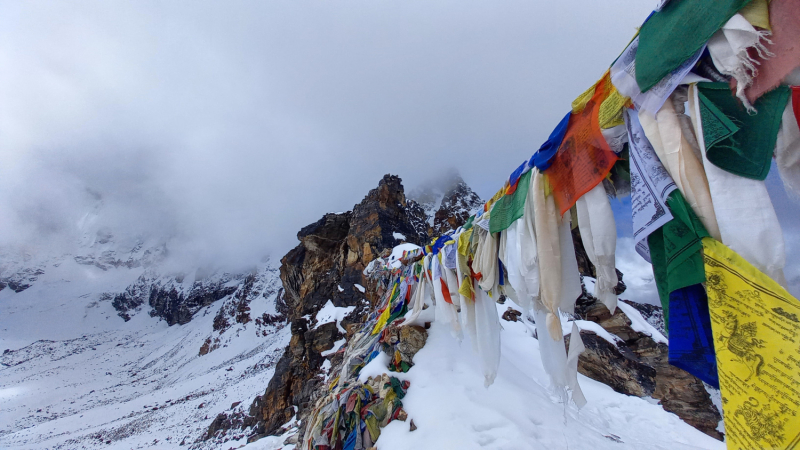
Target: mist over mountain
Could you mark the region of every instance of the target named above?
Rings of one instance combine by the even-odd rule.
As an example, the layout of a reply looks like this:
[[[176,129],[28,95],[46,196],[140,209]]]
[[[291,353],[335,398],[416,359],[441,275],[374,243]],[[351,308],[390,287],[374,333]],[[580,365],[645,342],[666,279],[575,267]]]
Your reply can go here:
[[[510,171],[536,150],[574,97],[592,83],[634,31],[650,5],[620,0],[607,5],[585,2],[576,9],[517,1],[500,5],[447,1],[434,3],[417,1],[381,6],[366,3],[305,5],[289,3],[222,5],[211,2],[139,2],[126,4],[78,1],[55,4],[2,2],[0,11],[0,130],[0,244],[22,243],[29,247],[68,248],[81,236],[80,219],[95,207],[98,194],[103,204],[102,226],[113,230],[117,238],[142,235],[169,241],[172,256],[221,262],[257,261],[264,253],[283,254],[294,245],[294,233],[326,212],[345,211],[385,173],[398,173],[409,190],[455,166],[481,198],[490,198]],[[570,49],[580,48],[581,59],[565,58]],[[541,45],[559,40],[562,46]]]

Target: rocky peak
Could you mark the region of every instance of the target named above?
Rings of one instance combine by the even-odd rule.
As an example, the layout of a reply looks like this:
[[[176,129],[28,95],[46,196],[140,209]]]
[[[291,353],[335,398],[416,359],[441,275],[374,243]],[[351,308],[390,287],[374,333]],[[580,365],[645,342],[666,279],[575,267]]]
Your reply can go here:
[[[439,208],[434,215],[432,231],[431,235],[440,235],[450,230],[455,229],[465,223],[472,213],[483,204],[483,201],[459,176],[457,181],[445,194],[442,200]]]
[[[409,196],[415,204],[413,208],[421,210],[425,214],[427,225],[427,234],[431,236],[438,236],[465,223],[468,218],[477,208],[483,204],[483,200],[467,185],[456,170],[449,170],[435,180],[424,183],[413,190]]]
[[[391,248],[403,242],[422,244],[428,240],[427,232],[418,228],[420,218],[419,205],[407,202],[400,177],[386,174],[380,181],[351,212],[325,215],[318,221],[303,228],[298,234],[299,244],[281,259],[280,272],[292,335],[291,341],[277,365],[275,374],[268,385],[264,395],[257,397],[251,406],[250,413],[258,435],[275,433],[296,414],[298,418],[307,413],[313,395],[322,382],[321,368],[326,359],[321,353],[332,348],[334,342],[344,337],[335,323],[316,324],[316,313],[330,300],[335,307],[354,307],[353,311],[339,323],[345,329],[358,322],[375,299],[375,281],[366,279],[362,273],[367,264]]]

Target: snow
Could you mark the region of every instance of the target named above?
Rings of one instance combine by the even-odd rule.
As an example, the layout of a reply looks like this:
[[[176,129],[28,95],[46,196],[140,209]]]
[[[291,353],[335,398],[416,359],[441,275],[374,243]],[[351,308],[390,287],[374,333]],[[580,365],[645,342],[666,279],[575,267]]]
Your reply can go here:
[[[389,257],[389,262],[392,267],[398,268],[401,266],[400,259],[403,255],[403,251],[410,251],[415,250],[421,248],[415,244],[409,243],[405,243],[394,247],[392,252]]]
[[[620,338],[610,333],[597,323],[584,320],[576,320],[574,321],[580,330],[590,331],[612,344],[615,345],[622,340]],[[571,333],[573,323],[562,320],[562,330],[565,336]]]
[[[332,322],[336,322],[337,329],[341,332],[346,333],[339,323],[343,319],[355,309],[355,306],[341,307],[335,307],[330,299],[328,300],[321,310],[316,315],[317,323],[314,329],[324,324]]]
[[[214,317],[227,300],[220,300],[198,312],[189,324],[171,326],[143,311],[126,322],[119,317],[106,293],[121,292],[142,273],[142,269],[114,268],[101,269],[93,265],[78,264],[71,258],[65,258],[56,265],[48,264],[46,272],[28,289],[19,293],[6,289],[0,291],[0,350],[14,350],[0,357],[0,449],[85,449],[182,448],[181,441],[194,444],[218,413],[230,410],[232,402],[241,401],[239,408],[248,408],[254,397],[263,392],[290,337],[289,326],[270,327],[268,336],[259,334],[254,322],[234,325],[223,333],[213,331]],[[250,303],[252,317],[275,312],[274,297],[258,295]],[[198,351],[208,337],[219,337],[221,346],[202,357]],[[219,448],[219,443],[200,443],[198,448]],[[226,443],[225,448],[245,444],[245,439]],[[271,283],[279,283],[276,270]]]
[[[661,343],[668,344],[668,339],[658,330],[655,327],[645,320],[641,313],[632,306],[620,301],[617,306],[628,316],[631,321],[631,326],[635,331],[640,332],[649,336],[655,341]]]
[[[340,292],[344,292],[344,289],[339,285],[337,285],[338,291]]]
[[[342,339],[335,341],[333,346],[331,349],[321,352],[321,357],[326,357],[337,352],[346,342],[346,338],[342,338]],[[329,364],[329,361],[325,361],[328,362]]]
[[[483,377],[478,359],[467,342],[459,344],[441,323],[432,323],[426,344],[413,359],[415,364],[407,374],[392,374],[412,382],[403,402],[404,408],[419,429],[409,432],[409,422],[392,421],[384,430],[377,444],[381,450],[417,448],[502,449],[591,449],[595,450],[650,449],[725,449],[725,444],[707,436],[657,405],[640,398],[620,394],[603,384],[579,375],[579,380],[589,403],[579,411],[574,406],[555,403],[547,387],[548,378],[542,369],[537,340],[532,337],[529,323],[503,321],[501,363],[495,383],[488,388],[483,387]],[[383,362],[372,361],[362,372],[378,373]],[[498,305],[498,314],[505,310],[505,305]]]
[[[391,361],[390,356],[384,352],[380,352],[375,358],[362,368],[359,374],[358,381],[362,383],[365,383],[369,377],[376,377],[388,372],[388,367]]]
[[[587,293],[594,296],[594,292],[596,284],[596,279],[592,277],[587,276],[583,276],[583,280]]]
[[[354,287],[362,293],[365,293],[366,290],[362,285],[358,284],[354,284]]]
[[[635,250],[635,243],[631,237],[618,237],[616,249],[616,266],[624,275],[624,281],[627,287],[625,294],[627,298],[635,299],[636,302],[661,306],[651,264],[647,263]]]
[[[398,240],[404,241],[407,239],[405,235],[402,234],[397,232],[393,232],[393,237]]]

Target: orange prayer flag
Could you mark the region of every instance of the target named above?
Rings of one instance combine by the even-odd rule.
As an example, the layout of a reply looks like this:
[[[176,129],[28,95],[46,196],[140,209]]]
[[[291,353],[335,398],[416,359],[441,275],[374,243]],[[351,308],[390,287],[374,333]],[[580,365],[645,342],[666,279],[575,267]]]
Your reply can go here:
[[[444,299],[446,302],[451,304],[453,303],[450,294],[449,289],[447,285],[444,280],[445,279],[440,279],[441,286]]]
[[[611,85],[608,72],[599,82],[592,97],[581,112],[570,116],[566,133],[551,165],[545,172],[552,187],[555,201],[562,215],[574,205],[577,199],[593,188],[605,178],[619,157],[611,150],[601,132],[598,115],[600,106],[610,91]]]

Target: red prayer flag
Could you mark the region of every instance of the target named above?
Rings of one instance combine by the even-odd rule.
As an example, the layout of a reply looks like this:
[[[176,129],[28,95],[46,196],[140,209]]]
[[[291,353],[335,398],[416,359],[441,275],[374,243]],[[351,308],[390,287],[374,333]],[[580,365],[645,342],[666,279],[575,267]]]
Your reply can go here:
[[[519,182],[519,177],[516,182],[512,185],[509,186],[506,190],[505,195],[513,195],[516,190],[518,186]]]
[[[800,126],[800,86],[792,86],[792,104],[795,116],[796,121],[798,122],[798,126]]]

